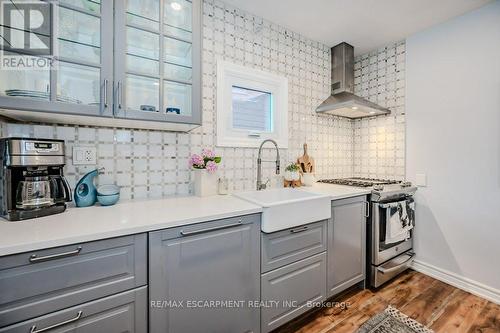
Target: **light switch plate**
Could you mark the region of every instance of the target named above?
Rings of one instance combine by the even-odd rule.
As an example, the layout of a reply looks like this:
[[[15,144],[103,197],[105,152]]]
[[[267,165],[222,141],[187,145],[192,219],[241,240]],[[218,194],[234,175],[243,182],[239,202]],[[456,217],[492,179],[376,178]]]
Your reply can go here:
[[[87,146],[74,146],[73,149],[73,165],[95,165],[97,164],[96,157],[96,149],[95,147]]]
[[[426,174],[416,174],[416,178],[415,180],[416,186],[425,187],[427,186],[427,178]]]

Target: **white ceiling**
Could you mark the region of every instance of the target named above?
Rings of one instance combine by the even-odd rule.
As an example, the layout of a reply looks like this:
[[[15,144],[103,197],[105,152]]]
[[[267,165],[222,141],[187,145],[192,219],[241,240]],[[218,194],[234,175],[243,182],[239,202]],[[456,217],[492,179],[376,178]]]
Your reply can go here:
[[[393,42],[401,40],[416,32],[482,6],[492,0],[223,0],[227,3],[290,29],[309,38],[323,43],[329,46],[333,46],[344,41],[354,45],[356,55],[364,53]]]

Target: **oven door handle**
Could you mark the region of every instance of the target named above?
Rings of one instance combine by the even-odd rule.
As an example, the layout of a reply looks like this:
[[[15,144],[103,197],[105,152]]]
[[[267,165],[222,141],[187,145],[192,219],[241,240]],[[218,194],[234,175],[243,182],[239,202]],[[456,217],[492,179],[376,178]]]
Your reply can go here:
[[[377,205],[381,208],[387,209],[388,208],[395,208],[400,204],[402,205],[408,203],[409,201],[412,202],[412,199],[408,199],[407,197],[407,199],[395,201],[387,203],[380,203]]]
[[[387,269],[382,267],[377,267],[377,270],[383,274],[392,273],[390,272],[396,271],[404,266],[407,266],[413,262],[414,260],[415,253],[411,253],[409,258],[400,264],[398,265]]]

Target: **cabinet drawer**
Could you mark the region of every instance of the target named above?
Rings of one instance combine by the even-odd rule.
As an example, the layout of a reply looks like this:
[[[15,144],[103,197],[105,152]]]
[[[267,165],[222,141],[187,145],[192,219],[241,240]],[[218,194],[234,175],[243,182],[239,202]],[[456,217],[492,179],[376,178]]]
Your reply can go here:
[[[291,263],[325,251],[327,247],[327,220],[296,227],[268,234],[262,233],[262,252],[261,267],[262,273],[264,273]]]
[[[57,332],[92,333],[98,332],[115,333],[129,332],[142,333],[147,333],[147,287],[141,287],[139,288],[69,308],[33,319],[19,323],[0,329],[0,333],[8,333],[47,332],[57,329]]]
[[[0,305],[0,327],[19,322],[102,297],[138,287],[146,284],[146,267],[147,263],[146,234],[135,235],[36,251],[0,258],[0,288],[1,292]]]
[[[309,310],[308,302],[320,302],[324,300],[326,296],[326,252],[310,257],[262,275],[261,282],[261,300],[263,304],[269,304],[270,306],[261,308],[261,316],[262,320],[261,329],[261,333],[265,333],[277,328],[285,323]]]
[[[210,221],[187,225],[179,227],[162,230],[156,232],[161,233],[161,239],[166,240],[189,236],[202,234],[207,232],[218,231],[235,226],[254,223],[260,223],[260,214],[252,214],[250,215],[238,216],[234,217]]]

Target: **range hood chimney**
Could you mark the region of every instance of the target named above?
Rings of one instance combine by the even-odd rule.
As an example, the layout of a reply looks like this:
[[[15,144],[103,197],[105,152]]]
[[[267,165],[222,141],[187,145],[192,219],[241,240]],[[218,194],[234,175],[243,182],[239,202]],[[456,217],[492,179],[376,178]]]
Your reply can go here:
[[[367,117],[371,117],[379,115],[389,114],[390,110],[367,100],[354,94],[354,46],[343,42],[331,48],[331,58],[332,64],[331,68],[332,78],[332,93],[321,105],[316,108],[316,112],[330,114],[353,119]]]

